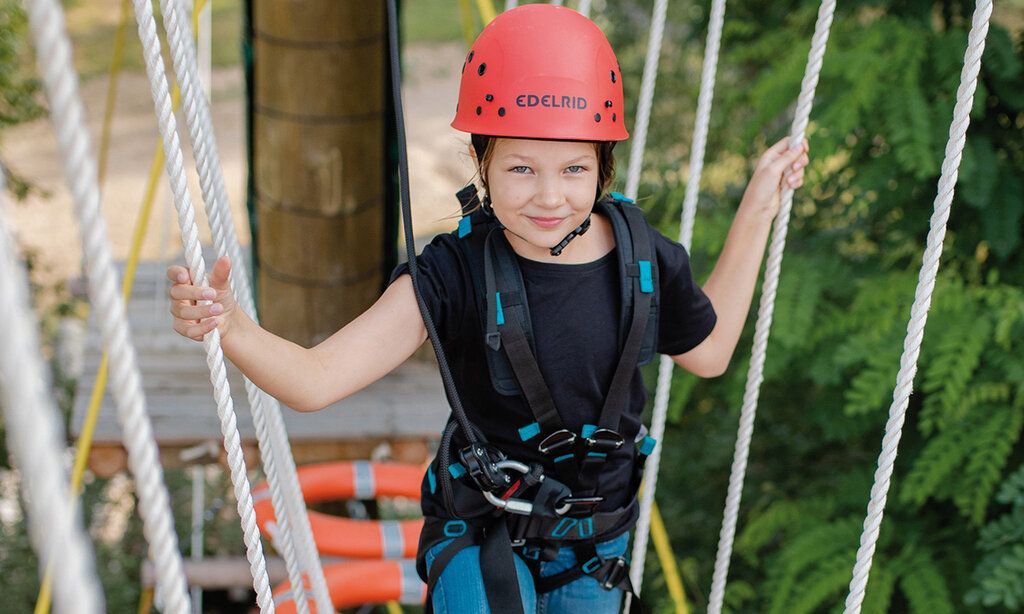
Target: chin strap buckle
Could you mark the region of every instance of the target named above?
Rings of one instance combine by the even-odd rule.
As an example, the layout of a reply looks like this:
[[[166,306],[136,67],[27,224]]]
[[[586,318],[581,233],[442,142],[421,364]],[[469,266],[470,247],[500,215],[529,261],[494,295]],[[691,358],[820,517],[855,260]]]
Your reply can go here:
[[[577,228],[572,231],[556,245],[550,249],[550,254],[553,256],[559,256],[566,247],[572,240],[586,232],[591,227],[591,216],[588,216]]]

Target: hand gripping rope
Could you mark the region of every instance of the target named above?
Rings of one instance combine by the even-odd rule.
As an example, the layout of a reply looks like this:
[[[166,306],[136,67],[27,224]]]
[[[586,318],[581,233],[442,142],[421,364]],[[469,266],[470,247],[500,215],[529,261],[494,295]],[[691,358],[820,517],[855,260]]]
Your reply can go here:
[[[96,169],[84,120],[84,115],[64,24],[63,11],[55,0],[38,0],[28,3],[28,13],[36,45],[38,69],[43,79],[64,161],[65,172],[81,227],[89,285],[90,303],[98,314],[103,337],[111,359],[114,395],[139,498],[144,532],[149,544],[149,555],[157,569],[157,581],[166,611],[184,613],[189,611],[185,580],[166,489],[151,424],[145,412],[145,404],[134,349],[130,343],[123,302],[119,294],[104,222],[100,211]]]
[[[193,205],[188,191],[176,121],[171,111],[172,107],[152,7],[148,0],[133,0],[140,39],[142,43],[146,67],[165,152],[165,164],[174,198],[187,263],[194,283],[206,285],[205,263],[201,253]],[[218,330],[214,330],[205,336],[203,343],[210,372],[239,515],[258,604],[263,612],[274,612],[274,606],[266,570],[266,565],[253,509],[253,504],[224,362]]]
[[[192,32],[180,0],[160,0],[174,69],[182,92],[186,121],[199,175],[203,198],[218,256],[229,255],[232,264],[231,286],[239,304],[247,315],[258,322],[251,285],[233,224],[208,101],[201,90]],[[309,577],[318,612],[332,612],[331,600],[312,534],[279,404],[245,377],[245,385],[279,530],[274,542],[285,559],[295,604],[300,614],[308,613],[308,604],[302,579],[303,571]]]
[[[973,16],[959,86],[935,200],[918,282],[912,307],[895,387],[876,472],[845,608],[845,614],[860,614],[873,556],[879,535],[888,490],[911,392],[925,326],[940,262],[944,238],[968,127],[992,9],[992,0],[978,0]]]
[[[68,479],[63,467],[64,435],[57,409],[51,398],[47,371],[39,351],[38,326],[28,298],[28,278],[18,259],[4,220],[4,174],[0,170],[0,337],[4,340],[0,347],[0,405],[4,410],[8,444],[21,475],[32,544],[39,557],[41,570],[52,564],[56,578],[55,589],[57,611],[61,613],[99,614],[104,611],[103,599],[92,553],[78,510],[68,497]]]
[[[680,242],[688,252],[691,246],[695,215],[706,148],[725,9],[725,0],[713,0],[705,49],[700,90],[693,139],[691,144],[689,172],[680,223]],[[646,462],[641,497],[641,502],[638,523],[634,536],[631,567],[632,583],[638,594],[641,588],[649,535],[662,446],[656,446]],[[667,356],[660,357],[650,436],[659,442],[664,441],[664,435],[674,362]]]

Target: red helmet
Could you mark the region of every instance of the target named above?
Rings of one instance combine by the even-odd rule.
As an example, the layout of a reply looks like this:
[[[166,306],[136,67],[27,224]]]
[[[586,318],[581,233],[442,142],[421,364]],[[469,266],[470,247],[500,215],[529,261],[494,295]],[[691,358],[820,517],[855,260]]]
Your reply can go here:
[[[499,14],[481,33],[468,53],[463,69],[458,104],[452,126],[461,131],[490,136],[589,141],[619,141],[628,138],[624,120],[622,81],[617,60],[608,41],[597,25],[573,9],[549,4],[529,4]]]

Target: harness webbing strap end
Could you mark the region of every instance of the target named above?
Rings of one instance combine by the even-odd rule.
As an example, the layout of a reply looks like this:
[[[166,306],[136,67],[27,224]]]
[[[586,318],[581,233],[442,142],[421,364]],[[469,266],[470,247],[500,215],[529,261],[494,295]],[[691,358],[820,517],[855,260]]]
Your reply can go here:
[[[466,470],[464,466],[459,463],[454,463],[448,466],[448,470],[451,475],[453,479],[458,479],[466,474]]]
[[[505,319],[504,317],[501,299],[501,295],[500,291],[495,293],[496,319],[496,324],[500,326],[505,324]]]
[[[652,437],[647,436],[640,442],[639,446],[639,450],[642,455],[649,456],[654,450],[658,441]]]
[[[538,422],[534,422],[518,429],[519,435],[522,441],[527,441],[540,434],[541,430],[540,424]]]

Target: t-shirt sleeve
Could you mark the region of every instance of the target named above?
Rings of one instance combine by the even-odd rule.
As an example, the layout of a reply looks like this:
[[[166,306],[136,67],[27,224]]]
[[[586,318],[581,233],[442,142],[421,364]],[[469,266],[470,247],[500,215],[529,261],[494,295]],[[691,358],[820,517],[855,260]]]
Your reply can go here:
[[[654,242],[658,260],[660,283],[660,304],[659,313],[658,352],[672,356],[684,353],[699,345],[711,332],[717,320],[717,316],[709,299],[693,278],[687,251],[679,244],[654,231]]]
[[[417,257],[418,279],[420,292],[437,329],[442,342],[447,343],[458,336],[460,327],[465,321],[463,311],[467,303],[467,285],[469,281],[462,265],[463,255],[453,235],[443,234],[434,238]],[[407,262],[398,265],[391,274],[389,284],[394,282],[401,275],[409,273],[409,266]]]

